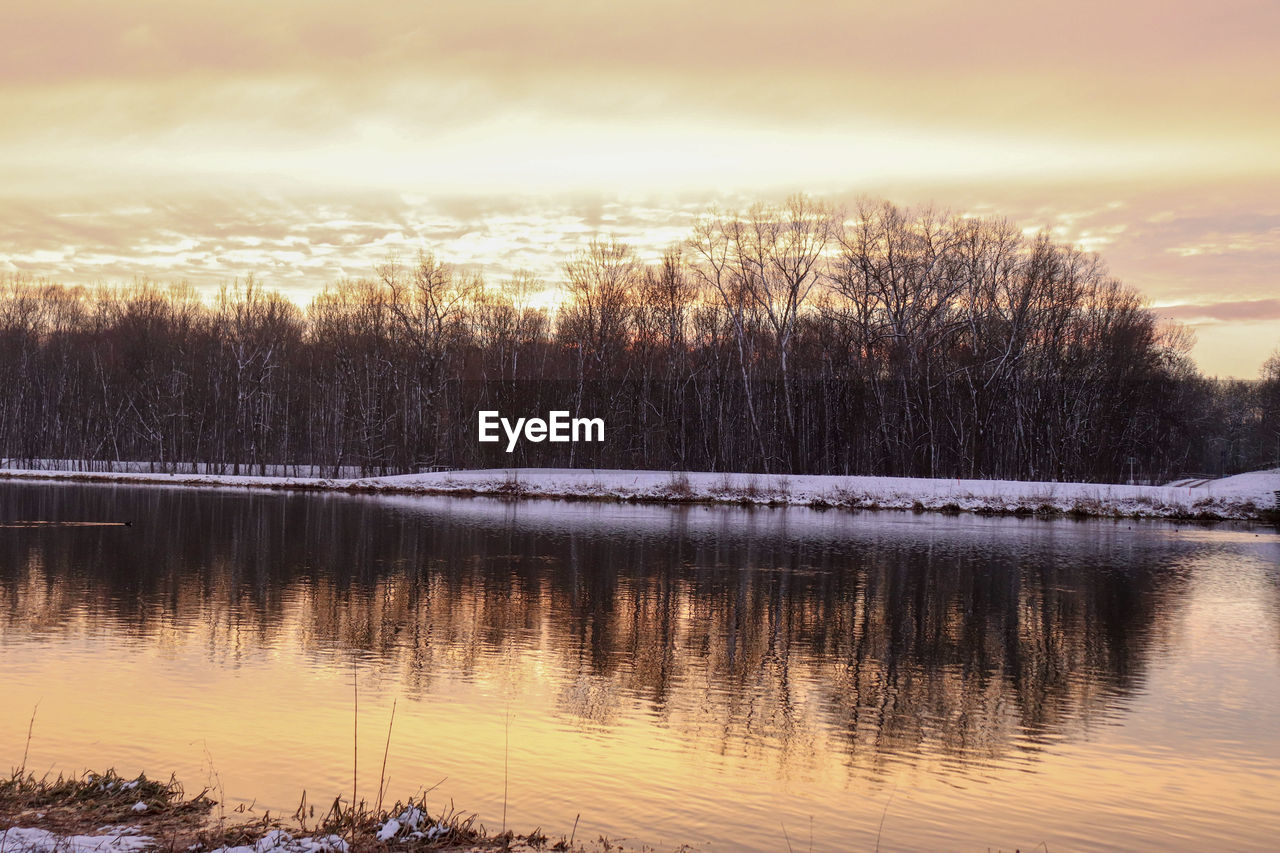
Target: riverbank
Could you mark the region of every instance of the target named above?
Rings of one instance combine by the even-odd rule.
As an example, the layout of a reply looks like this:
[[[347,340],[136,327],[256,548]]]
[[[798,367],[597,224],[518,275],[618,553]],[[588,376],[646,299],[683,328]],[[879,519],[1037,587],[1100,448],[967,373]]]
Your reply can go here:
[[[663,503],[691,503],[928,511],[981,514],[1202,520],[1272,520],[1276,509],[1276,491],[1280,489],[1280,469],[1252,472],[1190,486],[1151,486],[1075,483],[818,475],[786,475],[563,469],[487,469],[348,479],[302,477],[27,470],[0,470],[0,479],[44,480],[203,487],[232,487],[283,490],[593,500]]]
[[[337,800],[324,812],[306,804],[305,797],[292,817],[221,812],[207,790],[190,797],[174,778],[162,783],[142,775],[128,780],[111,771],[48,780],[16,772],[0,783],[0,853],[278,853],[365,853],[369,851],[465,851],[469,853],[553,851],[624,851],[628,848],[606,838],[584,845],[571,836],[551,839],[539,828],[522,836],[510,831],[494,834],[478,823],[475,816],[451,810],[429,813],[425,798],[373,809],[354,810]]]

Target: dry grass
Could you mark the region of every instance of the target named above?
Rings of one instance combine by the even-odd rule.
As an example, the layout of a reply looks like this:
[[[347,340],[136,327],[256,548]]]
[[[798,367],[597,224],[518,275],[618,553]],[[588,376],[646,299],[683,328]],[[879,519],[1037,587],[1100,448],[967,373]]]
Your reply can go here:
[[[696,497],[687,473],[683,472],[672,472],[667,483],[663,486],[661,493],[664,498],[677,501],[689,501]]]
[[[490,837],[477,822],[477,815],[460,812],[451,805],[433,818],[428,811],[424,796],[418,800],[410,798],[405,804],[398,801],[388,809],[368,809],[363,802],[355,807],[337,798],[316,821],[314,810],[308,807],[304,794],[303,800],[294,814],[292,824],[301,834],[316,836],[337,835],[346,840],[353,851],[381,850],[452,849],[462,846],[501,847],[525,838],[509,833]],[[378,835],[394,818],[401,824],[399,830],[384,840]],[[532,833],[532,838],[541,838],[540,833]]]
[[[386,809],[371,809],[363,802],[354,807],[339,798],[322,812],[307,803],[305,793],[294,815],[252,814],[252,810],[238,810],[238,820],[229,815],[214,818],[211,813],[217,802],[209,797],[207,789],[189,798],[175,778],[163,783],[142,776],[126,780],[111,769],[102,774],[89,772],[77,777],[60,776],[52,780],[16,771],[0,782],[0,831],[17,826],[39,828],[61,835],[95,835],[117,827],[136,827],[137,833],[155,839],[155,849],[164,853],[196,853],[226,846],[252,845],[271,832],[283,831],[294,837],[340,836],[352,853],[396,851],[517,850],[583,850],[568,839],[552,842],[539,829],[521,836],[509,831],[493,835],[477,822],[476,815],[457,811],[452,805],[433,815],[427,811],[425,797],[398,802]],[[392,818],[401,823],[396,833],[383,833]],[[145,803],[145,810],[135,810],[137,803]]]
[[[189,844],[204,826],[211,809],[216,803],[203,791],[193,797],[187,797],[181,785],[172,777],[164,783],[140,775],[134,779],[124,779],[112,769],[100,774],[89,772],[77,777],[60,775],[52,780],[16,771],[0,783],[0,827],[32,826],[63,834],[87,834],[106,826],[127,825],[139,827],[143,833],[158,839],[171,839]],[[145,804],[145,809],[136,809],[139,803]]]
[[[525,495],[528,491],[524,484],[520,481],[518,473],[514,471],[509,471],[502,482],[495,485],[493,490],[495,494],[502,496],[517,497]]]

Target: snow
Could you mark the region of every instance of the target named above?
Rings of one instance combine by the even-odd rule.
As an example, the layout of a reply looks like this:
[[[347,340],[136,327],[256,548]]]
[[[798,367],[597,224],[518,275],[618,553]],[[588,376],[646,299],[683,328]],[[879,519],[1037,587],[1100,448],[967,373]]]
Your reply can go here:
[[[1105,484],[819,475],[781,475],[586,469],[483,469],[350,479],[25,470],[0,471],[0,477],[192,486],[346,491],[368,493],[583,498],[655,501],[701,501],[740,504],[908,509],[954,509],[979,512],[1052,511],[1133,517],[1217,517],[1229,519],[1252,519],[1276,504],[1275,492],[1280,489],[1280,469],[1252,472],[1216,480],[1194,481],[1195,485],[1139,486]]]
[[[84,835],[66,836],[35,828],[16,828],[0,831],[0,853],[132,853],[150,848],[155,841],[150,837],[138,834],[136,828],[126,827],[96,835]]]
[[[155,842],[152,837],[140,834],[137,827],[126,827],[99,829],[100,834],[67,836],[36,828],[13,828],[0,832],[0,853],[140,853],[153,847]],[[218,848],[210,853],[349,853],[348,843],[338,835],[296,838],[286,831],[277,829],[269,832],[252,845]]]
[[[399,836],[405,839],[412,840],[426,839],[430,841],[448,833],[448,827],[442,822],[429,828],[425,832],[419,831],[419,827],[426,816],[422,809],[415,806],[410,806],[401,813],[398,818],[389,818],[378,831],[377,838],[379,842],[387,842]],[[402,835],[402,830],[409,830]]]
[[[296,838],[284,830],[277,829],[269,832],[252,845],[217,848],[210,853],[348,853],[349,847],[347,842],[338,835]]]
[[[416,806],[409,806],[399,817],[399,822],[410,829],[417,830],[425,816],[424,811]]]
[[[377,840],[381,842],[385,842],[395,837],[399,832],[401,828],[400,822],[396,818],[391,818],[382,826],[377,834]]]

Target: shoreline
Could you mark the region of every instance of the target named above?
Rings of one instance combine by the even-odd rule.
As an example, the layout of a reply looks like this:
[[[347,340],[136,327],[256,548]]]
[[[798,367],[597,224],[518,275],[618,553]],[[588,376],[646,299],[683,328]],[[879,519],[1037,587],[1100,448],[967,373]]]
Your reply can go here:
[[[23,469],[0,469],[0,480],[172,486],[203,488],[243,488],[285,491],[591,501],[679,505],[684,504],[862,510],[889,510],[1009,516],[1271,522],[1278,520],[1275,492],[1280,489],[1280,469],[1251,472],[1192,486],[1151,486],[1021,481],[904,478],[856,476],[517,468],[465,470],[347,479],[334,478]]]
[[[629,848],[604,838],[594,842],[563,835],[553,840],[539,827],[521,835],[510,829],[495,833],[476,821],[478,816],[449,807],[428,812],[425,795],[389,806],[369,808],[363,799],[357,808],[338,798],[326,812],[307,804],[306,794],[293,816],[224,811],[207,788],[190,797],[174,776],[165,783],[142,775],[129,780],[111,771],[39,779],[16,768],[7,779],[0,776],[0,853],[367,853],[392,850],[434,850],[472,853],[554,851],[593,853],[603,850],[621,853]]]

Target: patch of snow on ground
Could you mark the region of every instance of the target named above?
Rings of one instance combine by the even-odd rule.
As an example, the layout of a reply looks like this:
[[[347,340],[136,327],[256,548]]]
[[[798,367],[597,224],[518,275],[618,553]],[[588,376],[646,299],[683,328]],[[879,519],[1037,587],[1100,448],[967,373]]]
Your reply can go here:
[[[46,830],[33,828],[12,828],[0,832],[0,853],[136,853],[150,848],[155,841],[150,837],[138,834],[136,828],[126,827],[97,835],[64,836]]]
[[[444,823],[440,823],[433,827],[428,828],[425,832],[418,830],[426,816],[422,809],[415,806],[411,806],[402,811],[399,816],[390,818],[382,825],[377,834],[377,840],[384,843],[399,838],[411,840],[417,840],[426,839],[430,841],[447,834],[448,828]]]
[[[400,832],[401,826],[400,822],[394,818],[389,818],[386,822],[380,829],[377,834],[377,840],[381,842],[386,842],[392,839]]]
[[[347,842],[338,835],[296,838],[284,830],[277,829],[269,832],[252,845],[218,848],[210,853],[348,853],[349,847]]]
[[[400,823],[412,830],[417,830],[425,815],[423,810],[415,806],[411,806],[402,812],[398,819]]]

